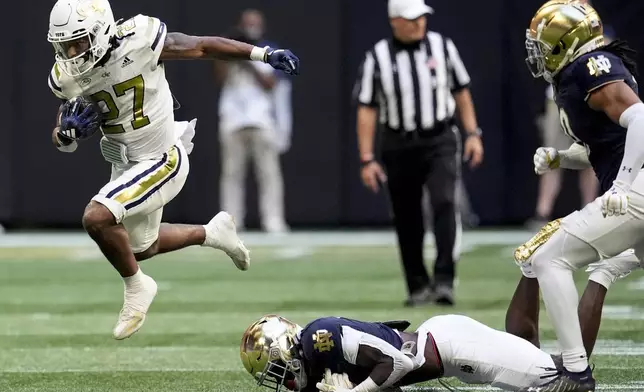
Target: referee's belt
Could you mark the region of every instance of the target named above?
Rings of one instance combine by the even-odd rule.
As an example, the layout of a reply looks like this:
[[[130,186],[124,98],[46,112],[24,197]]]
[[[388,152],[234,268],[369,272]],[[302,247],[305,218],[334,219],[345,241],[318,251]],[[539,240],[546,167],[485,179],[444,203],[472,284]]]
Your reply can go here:
[[[408,140],[430,138],[434,137],[440,134],[445,131],[449,130],[454,125],[454,121],[443,121],[435,124],[434,127],[425,129],[416,129],[412,131],[408,131],[403,129],[397,129],[389,127],[386,127],[388,131],[403,138]]]

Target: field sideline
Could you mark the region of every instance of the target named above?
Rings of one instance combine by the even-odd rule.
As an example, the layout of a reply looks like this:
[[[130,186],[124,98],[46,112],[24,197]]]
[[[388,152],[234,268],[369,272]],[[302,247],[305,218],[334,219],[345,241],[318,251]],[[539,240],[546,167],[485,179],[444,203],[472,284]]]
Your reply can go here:
[[[120,342],[111,339],[111,331],[122,303],[122,283],[88,238],[82,234],[0,234],[0,391],[87,392],[99,391],[166,392],[196,391],[249,392],[258,390],[250,376],[243,371],[238,353],[241,335],[246,326],[264,314],[279,313],[301,324],[319,316],[338,315],[368,320],[409,319],[414,327],[432,315],[444,311],[434,307],[410,310],[403,308],[404,291],[393,232],[316,232],[294,234],[282,237],[268,237],[258,233],[248,233],[243,236],[252,250],[253,264],[248,272],[239,272],[224,255],[209,249],[193,248],[147,261],[141,267],[159,283],[159,293],[142,330],[130,339]],[[502,328],[506,308],[520,274],[511,259],[513,247],[530,237],[530,233],[521,231],[478,231],[466,233],[463,239],[464,254],[458,268],[457,306],[449,312],[466,314],[495,328]],[[598,343],[593,360],[600,391],[644,391],[644,300],[644,276],[639,271],[613,286],[609,293]],[[553,329],[542,311],[542,336],[546,350],[555,351]],[[407,388],[411,391],[440,391],[446,390],[437,383]],[[463,386],[451,382],[462,391],[492,390],[485,387]],[[578,275],[580,289],[585,283],[586,275],[582,271]],[[428,261],[433,254],[430,236],[427,248]]]

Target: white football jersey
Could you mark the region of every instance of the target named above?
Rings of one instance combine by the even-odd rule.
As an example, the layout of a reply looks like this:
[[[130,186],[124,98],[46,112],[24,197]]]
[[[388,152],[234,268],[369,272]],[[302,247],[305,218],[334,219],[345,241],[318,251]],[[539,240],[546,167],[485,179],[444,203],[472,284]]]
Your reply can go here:
[[[112,49],[103,65],[94,67],[91,71],[76,78],[70,77],[60,70],[59,65],[54,65],[49,77],[49,85],[55,96],[66,100],[78,96],[89,96],[102,107],[104,121],[102,132],[106,137],[127,146],[127,156],[130,161],[138,161],[157,158],[167,151],[177,140],[174,127],[173,98],[165,74],[164,66],[159,61],[167,33],[165,24],[156,18],[142,15],[138,15],[117,25],[116,34],[117,46]]]

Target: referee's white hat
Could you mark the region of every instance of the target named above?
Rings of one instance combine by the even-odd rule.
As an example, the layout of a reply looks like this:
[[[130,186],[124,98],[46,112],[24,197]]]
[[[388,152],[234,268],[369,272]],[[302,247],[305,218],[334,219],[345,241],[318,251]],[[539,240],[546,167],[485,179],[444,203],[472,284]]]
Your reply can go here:
[[[389,0],[388,5],[388,10],[389,18],[394,18],[401,17],[405,19],[412,20],[417,18],[426,14],[433,14],[434,10],[426,4],[424,0]]]

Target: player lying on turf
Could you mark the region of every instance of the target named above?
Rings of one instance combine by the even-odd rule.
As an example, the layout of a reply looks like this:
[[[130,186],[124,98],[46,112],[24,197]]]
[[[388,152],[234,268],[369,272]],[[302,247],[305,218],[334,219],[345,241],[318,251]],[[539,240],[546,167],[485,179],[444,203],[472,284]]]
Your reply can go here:
[[[536,279],[524,277],[518,286],[508,312],[506,322],[509,333],[490,328],[466,316],[448,315],[433,317],[422,324],[414,333],[403,332],[410,324],[404,321],[377,323],[334,317],[318,318],[303,328],[282,317],[274,315],[265,316],[251,325],[243,334],[240,351],[243,365],[262,385],[279,392],[284,387],[291,390],[314,392],[375,392],[446,377],[454,377],[467,384],[487,384],[507,390],[516,391],[546,384],[562,371],[562,357],[553,357],[538,348],[538,285]],[[624,275],[620,271],[631,265],[634,257],[631,253],[593,265],[588,287],[580,305],[580,312],[589,355],[592,350],[598,332],[603,300],[610,283]]]
[[[247,270],[250,264],[249,252],[238,237],[233,219],[228,213],[220,212],[206,226],[196,225],[161,224],[163,207],[179,193],[187,179],[195,122],[174,122],[173,99],[165,74],[163,61],[186,59],[221,59],[262,61],[289,74],[298,74],[300,60],[289,51],[255,47],[245,43],[218,37],[196,37],[166,30],[166,25],[157,18],[141,15],[115,22],[109,2],[105,0],[58,0],[50,14],[48,39],[55,49],[56,62],[49,76],[48,83],[54,94],[65,102],[61,107],[52,137],[57,149],[66,152],[74,152],[80,141],[88,138],[100,127],[103,134],[100,144],[102,155],[112,166],[111,178],[86,207],[82,220],[84,228],[123,279],[125,287],[124,304],[113,333],[115,339],[125,339],[140,329],[157,291],[156,282],[140,270],[137,261],[193,245],[200,245],[224,250],[240,270]]]

